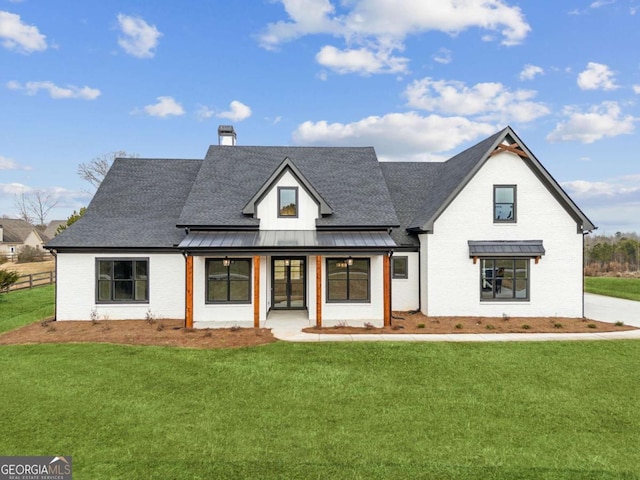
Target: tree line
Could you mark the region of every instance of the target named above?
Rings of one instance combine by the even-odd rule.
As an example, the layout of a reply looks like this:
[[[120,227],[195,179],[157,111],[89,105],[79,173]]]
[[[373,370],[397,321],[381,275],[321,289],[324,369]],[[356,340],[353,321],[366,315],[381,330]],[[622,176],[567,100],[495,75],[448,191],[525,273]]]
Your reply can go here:
[[[585,239],[585,274],[589,276],[595,276],[601,274],[629,272],[636,272],[640,271],[640,235],[633,233],[627,233],[617,232],[614,236],[596,235],[588,235]]]

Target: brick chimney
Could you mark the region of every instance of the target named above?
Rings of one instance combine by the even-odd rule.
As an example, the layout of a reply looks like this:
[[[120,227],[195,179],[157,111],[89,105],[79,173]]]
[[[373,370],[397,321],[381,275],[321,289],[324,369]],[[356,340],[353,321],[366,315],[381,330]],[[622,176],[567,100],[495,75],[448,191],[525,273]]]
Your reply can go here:
[[[219,145],[236,146],[236,133],[232,125],[220,125],[218,128]]]

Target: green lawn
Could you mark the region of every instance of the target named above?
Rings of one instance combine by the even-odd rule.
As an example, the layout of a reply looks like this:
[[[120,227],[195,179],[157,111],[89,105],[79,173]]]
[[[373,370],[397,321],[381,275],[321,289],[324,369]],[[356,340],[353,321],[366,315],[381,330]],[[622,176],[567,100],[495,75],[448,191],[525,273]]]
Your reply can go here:
[[[640,380],[640,342],[634,341],[450,344],[350,343],[276,344],[246,349],[204,350],[88,344],[0,346],[1,385],[0,451],[4,455],[73,455],[74,479],[202,479],[229,478],[374,479],[378,478],[495,479],[640,479]]]
[[[54,305],[55,287],[51,285],[30,289],[18,290],[0,294],[0,333],[49,317],[54,316]]]
[[[640,278],[625,278],[603,277],[585,277],[585,291],[591,293],[615,297],[633,300],[640,301]]]

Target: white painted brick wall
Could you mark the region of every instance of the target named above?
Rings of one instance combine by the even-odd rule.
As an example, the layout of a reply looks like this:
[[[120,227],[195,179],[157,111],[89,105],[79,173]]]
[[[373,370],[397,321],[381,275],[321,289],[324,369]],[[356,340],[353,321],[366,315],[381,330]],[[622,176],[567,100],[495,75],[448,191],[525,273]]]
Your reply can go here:
[[[582,317],[582,235],[578,233],[576,223],[519,157],[509,153],[502,153],[489,159],[486,163],[434,224],[434,234],[428,235],[427,252],[427,271],[428,302],[423,302],[423,311],[433,316],[450,315],[509,316],[555,316]],[[469,255],[467,240],[531,240],[542,239],[546,252],[537,265],[530,260],[530,302],[480,302],[480,261],[474,265]],[[494,184],[517,184],[517,224],[493,224],[493,188]]]
[[[318,205],[302,186],[297,182],[295,178],[290,172],[286,172],[260,202],[256,207],[256,217],[260,219],[260,230],[315,230],[315,222],[319,215],[319,209]],[[278,217],[278,187],[298,187],[298,218],[286,218]]]
[[[184,318],[185,306],[185,260],[181,254],[159,254],[143,255],[121,254],[85,254],[57,253],[57,320],[89,320],[91,312],[94,308],[101,319],[144,319],[148,311],[160,318]],[[96,286],[96,258],[149,258],[149,304],[96,304],[95,292]]]
[[[396,252],[393,257],[407,257],[408,261],[408,279],[392,279],[392,310],[399,311],[417,310],[419,306],[419,256],[418,252]]]

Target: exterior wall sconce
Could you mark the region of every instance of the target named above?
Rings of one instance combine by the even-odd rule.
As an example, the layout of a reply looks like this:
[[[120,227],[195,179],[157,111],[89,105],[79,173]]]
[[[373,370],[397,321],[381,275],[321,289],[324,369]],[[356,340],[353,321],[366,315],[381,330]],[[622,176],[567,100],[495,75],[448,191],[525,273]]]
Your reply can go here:
[[[222,262],[224,267],[229,267],[231,262],[231,260],[227,257],[225,257]]]
[[[290,265],[290,261],[289,259],[285,259],[284,262],[284,266],[289,267]]]
[[[352,266],[353,264],[353,259],[354,258],[350,257],[346,260],[346,264],[349,266]]]

